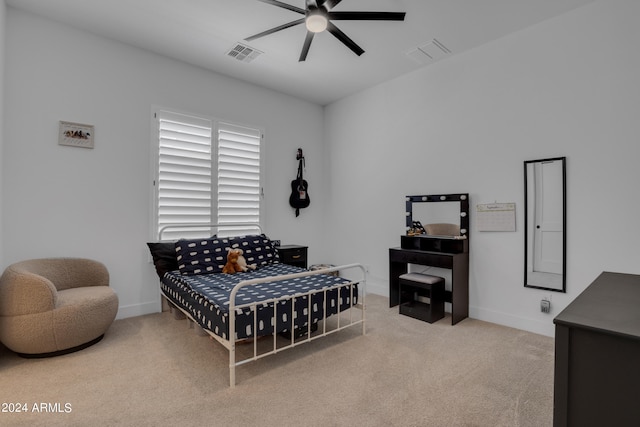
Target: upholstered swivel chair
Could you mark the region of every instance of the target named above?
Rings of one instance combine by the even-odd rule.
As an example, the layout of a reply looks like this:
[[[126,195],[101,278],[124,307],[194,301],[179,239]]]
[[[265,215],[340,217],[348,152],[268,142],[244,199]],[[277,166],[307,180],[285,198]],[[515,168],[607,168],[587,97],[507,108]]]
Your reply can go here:
[[[10,265],[0,278],[0,341],[9,349],[25,357],[48,357],[80,350],[100,341],[115,318],[118,308],[118,297],[109,286],[109,273],[102,263],[88,259],[72,258],[49,258],[23,261]]]

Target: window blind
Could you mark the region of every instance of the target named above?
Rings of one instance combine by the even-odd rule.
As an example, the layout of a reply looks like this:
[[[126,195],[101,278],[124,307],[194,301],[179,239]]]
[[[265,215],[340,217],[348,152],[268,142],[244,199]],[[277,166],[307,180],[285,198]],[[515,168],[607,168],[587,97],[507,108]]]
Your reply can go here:
[[[261,185],[260,177],[261,145],[262,136],[260,130],[227,123],[219,122],[217,136],[217,224],[244,223],[259,223],[260,219]],[[222,228],[223,232],[218,234],[240,234],[251,231],[255,232],[255,228],[239,226]]]
[[[261,154],[262,132],[257,129],[169,111],[161,110],[156,112],[158,127],[158,170],[156,180],[156,230],[159,235],[164,226],[171,224],[230,224],[214,230],[209,227],[186,227],[162,232],[162,240],[171,240],[182,237],[193,238],[208,236],[214,233],[221,235],[255,233],[255,227],[235,224],[260,224],[262,190],[261,183]]]
[[[195,224],[210,223],[212,216],[212,145],[211,141],[212,129],[212,120],[165,111],[161,111],[157,114],[159,130],[159,159],[157,183],[157,221],[158,231],[167,224]],[[168,239],[175,237],[201,237],[204,230],[191,228],[186,231],[175,231],[164,233],[163,238]]]

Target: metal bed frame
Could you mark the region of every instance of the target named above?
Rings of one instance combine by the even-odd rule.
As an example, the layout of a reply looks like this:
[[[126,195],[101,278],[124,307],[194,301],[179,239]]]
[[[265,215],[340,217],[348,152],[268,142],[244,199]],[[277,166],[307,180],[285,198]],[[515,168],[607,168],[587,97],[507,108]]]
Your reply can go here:
[[[230,387],[236,387],[236,367],[288,349],[293,348],[356,325],[362,325],[362,334],[366,335],[366,326],[365,303],[367,270],[362,264],[347,264],[324,269],[241,281],[232,288],[229,304],[229,339],[225,339],[210,331],[203,328],[206,333],[226,348],[229,352],[229,377]],[[253,313],[253,327],[254,335],[257,330],[257,319],[258,307],[267,304],[273,304],[273,310],[272,323],[276,325],[277,311],[277,302],[291,300],[291,325],[290,338],[288,344],[277,343],[277,332],[272,334],[272,349],[258,353],[258,336],[253,336],[253,355],[237,361],[236,346],[236,312],[242,312],[248,307]],[[244,304],[236,304],[236,296],[241,288],[257,284],[297,278],[320,274],[327,274],[346,270],[359,270],[362,278],[322,289],[300,293]],[[295,337],[293,325],[295,312],[295,300],[305,296],[309,302],[306,338]],[[159,230],[160,241],[165,231],[169,229],[202,228],[217,229],[238,226],[256,228],[262,233],[262,227],[258,224],[176,224],[166,225]],[[313,332],[311,319],[312,313],[311,307],[312,295],[323,292],[323,318],[317,331]],[[327,292],[336,289],[338,300],[336,318],[337,325],[327,330],[327,318],[326,314]],[[349,307],[345,310],[340,310],[340,301],[341,289],[349,286]],[[163,292],[162,295],[169,303],[170,308],[175,308],[181,311],[190,321],[190,326],[198,323],[186,310],[174,304]],[[358,284],[358,304],[353,304],[354,287]],[[353,309],[360,309],[360,315],[354,316]],[[349,311],[348,319],[343,319],[345,311]]]

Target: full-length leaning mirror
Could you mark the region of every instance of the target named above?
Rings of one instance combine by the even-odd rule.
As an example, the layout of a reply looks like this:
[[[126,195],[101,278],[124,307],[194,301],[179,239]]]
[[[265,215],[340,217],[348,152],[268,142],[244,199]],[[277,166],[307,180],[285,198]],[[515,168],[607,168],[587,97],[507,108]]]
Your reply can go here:
[[[561,292],[566,292],[566,157],[524,161],[525,191],[525,265],[524,286],[529,287]]]

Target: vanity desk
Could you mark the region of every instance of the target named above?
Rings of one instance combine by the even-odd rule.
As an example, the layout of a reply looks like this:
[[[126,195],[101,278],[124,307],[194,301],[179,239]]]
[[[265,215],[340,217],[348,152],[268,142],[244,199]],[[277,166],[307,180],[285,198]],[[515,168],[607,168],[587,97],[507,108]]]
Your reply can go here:
[[[399,289],[399,276],[408,272],[408,264],[415,264],[452,270],[451,291],[445,291],[445,301],[451,303],[451,321],[453,325],[468,317],[469,295],[468,279],[469,269],[468,239],[443,238],[445,237],[436,238],[425,236],[401,236],[401,247],[389,249],[389,289],[390,307],[398,305],[400,296]]]
[[[400,247],[389,248],[389,301],[390,307],[400,304],[400,288],[399,277],[409,271],[409,264],[414,264],[442,268],[452,270],[451,291],[445,291],[445,301],[451,303],[451,320],[452,326],[469,316],[469,198],[467,193],[406,196],[406,224],[408,235],[401,236]],[[426,224],[427,232],[429,232],[429,226],[454,226],[456,235],[443,235],[427,234],[409,235],[411,229],[415,226],[414,219]]]

